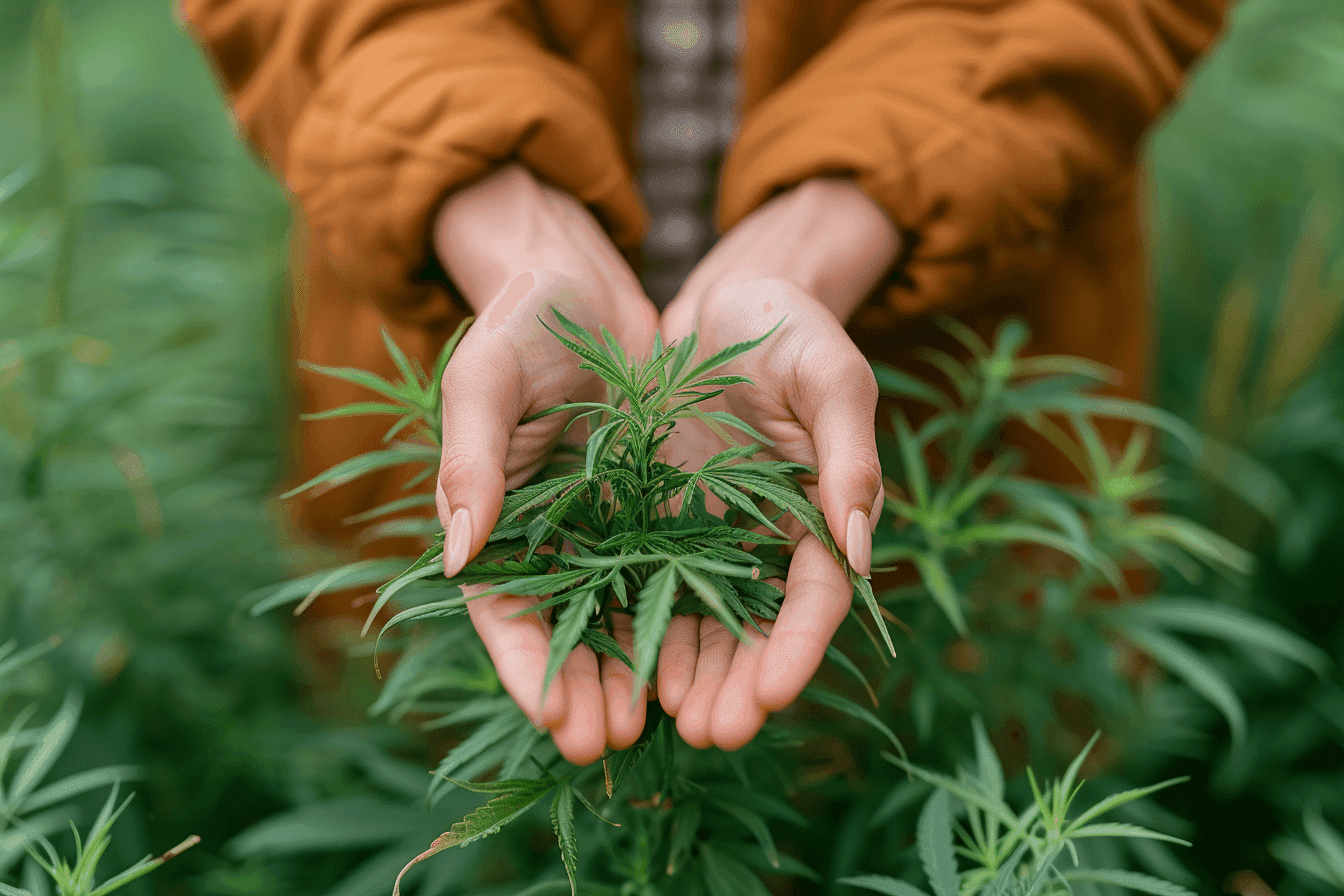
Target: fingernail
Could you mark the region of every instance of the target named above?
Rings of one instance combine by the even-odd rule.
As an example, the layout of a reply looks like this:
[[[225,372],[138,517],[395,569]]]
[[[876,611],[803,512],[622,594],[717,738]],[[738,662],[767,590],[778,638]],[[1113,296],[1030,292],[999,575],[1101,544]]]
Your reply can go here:
[[[450,577],[456,575],[466,564],[472,540],[471,521],[469,511],[465,508],[460,508],[453,513],[446,538],[445,561],[445,575]]]
[[[436,485],[436,512],[442,527],[447,531],[450,525],[451,519],[451,515],[448,501],[442,480],[439,480]]]
[[[866,578],[870,573],[871,549],[871,532],[867,515],[863,510],[856,508],[851,513],[848,523],[846,542],[846,553],[852,568],[861,576]]]
[[[875,531],[884,508],[885,496],[885,487],[879,484],[879,490],[872,509],[868,517],[870,530]]]

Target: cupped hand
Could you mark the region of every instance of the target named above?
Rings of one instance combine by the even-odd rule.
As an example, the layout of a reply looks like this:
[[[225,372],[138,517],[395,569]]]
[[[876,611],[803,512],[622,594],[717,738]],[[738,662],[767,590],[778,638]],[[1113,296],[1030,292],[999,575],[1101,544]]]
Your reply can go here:
[[[434,245],[444,266],[479,317],[458,346],[442,377],[443,445],[435,503],[445,531],[444,575],[454,577],[484,546],[497,520],[506,490],[521,486],[539,471],[564,433],[566,416],[528,417],[565,402],[601,399],[604,385],[542,325],[558,328],[553,309],[593,332],[605,326],[628,353],[645,356],[651,347],[658,316],[629,267],[591,214],[571,196],[542,184],[523,168],[511,165],[448,198],[435,221]],[[645,701],[632,701],[633,677],[626,667],[581,645],[573,651],[543,697],[543,683],[549,648],[550,623],[537,612],[514,616],[536,604],[540,598],[492,594],[468,602],[469,615],[497,669],[502,684],[533,724],[550,730],[560,751],[571,763],[586,764],[598,759],[606,747],[623,748],[636,741],[644,725]],[[617,628],[616,636],[630,652],[630,633]]]
[[[823,511],[829,533],[858,574],[869,575],[872,531],[881,509],[881,474],[873,428],[878,392],[870,366],[844,330],[843,323],[895,257],[896,232],[883,212],[847,182],[810,182],[768,204],[730,231],[692,276],[662,317],[663,338],[669,342],[697,333],[700,357],[779,328],[763,345],[740,356],[722,370],[748,377],[753,384],[733,387],[707,405],[734,414],[773,442],[766,455],[818,468],[819,476],[810,494]],[[778,618],[740,642],[714,618],[678,617],[670,625],[659,656],[657,696],[687,743],[697,747],[740,748],[754,737],[770,712],[784,708],[797,698],[818,669],[829,641],[851,608],[853,588],[844,569],[814,535],[799,533]],[[682,421],[664,449],[667,462],[691,469],[725,446],[695,421]]]

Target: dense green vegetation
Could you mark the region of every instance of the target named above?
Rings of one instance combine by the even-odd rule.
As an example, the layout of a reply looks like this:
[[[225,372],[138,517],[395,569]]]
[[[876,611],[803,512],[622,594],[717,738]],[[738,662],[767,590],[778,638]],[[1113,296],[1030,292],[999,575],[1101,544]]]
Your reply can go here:
[[[1131,608],[1095,604],[1080,581],[1010,582],[994,564],[1004,551],[939,546],[953,589],[878,596],[916,635],[893,631],[899,657],[885,668],[856,618],[842,632],[839,656],[797,710],[780,716],[742,753],[693,752],[652,722],[641,761],[617,758],[572,778],[506,698],[461,616],[395,628],[383,641],[402,651],[366,722],[357,693],[337,722],[312,711],[283,613],[247,614],[244,599],[311,561],[284,538],[272,496],[280,471],[287,370],[282,285],[287,214],[282,195],[239,144],[204,64],[159,0],[16,1],[0,7],[0,597],[0,762],[0,884],[38,892],[93,893],[88,881],[57,888],[24,847],[45,836],[61,859],[76,864],[73,819],[90,855],[100,810],[135,792],[102,847],[97,882],[198,834],[203,842],[119,893],[386,894],[400,868],[473,811],[485,800],[445,779],[537,781],[536,756],[554,781],[513,787],[545,803],[484,842],[441,852],[408,871],[405,892],[568,892],[567,870],[600,892],[756,892],[758,871],[776,892],[856,893],[841,878],[883,892],[950,894],[946,865],[954,815],[968,838],[959,869],[1000,868],[1028,836],[1046,844],[1049,826],[1016,834],[1008,816],[1071,794],[1068,785],[1033,796],[1028,759],[1039,780],[1061,776],[1096,727],[1104,731],[1080,772],[1091,779],[1070,817],[1111,793],[1184,775],[1191,780],[1122,807],[1117,819],[1192,842],[1088,840],[1080,858],[1093,867],[1128,867],[1201,892],[1218,892],[1228,874],[1251,868],[1283,894],[1344,890],[1344,673],[1337,565],[1344,532],[1344,359],[1336,323],[1344,304],[1344,122],[1344,13],[1333,0],[1247,0],[1149,151],[1156,306],[1162,325],[1157,402],[1200,433],[1160,416],[1169,450],[1161,482],[1136,474],[1130,459],[1092,454],[1092,497],[1015,486],[1026,526],[1086,556],[1075,572],[1098,577],[1135,543],[1099,536],[1125,502],[1155,489],[1167,502],[1148,561],[1164,571],[1163,597]],[[938,516],[933,498],[949,480],[932,477],[922,519],[874,548],[931,555],[928,537],[986,522]],[[1106,673],[1106,655],[1122,636],[1167,671],[1134,670],[1137,689]],[[883,449],[888,476],[909,487],[921,475],[897,442]],[[431,754],[418,724],[440,718],[456,748]],[[986,586],[1040,593],[1040,601],[985,602]],[[1085,370],[1057,382],[1067,395],[1086,395]],[[425,581],[397,595],[408,606],[431,598]],[[972,639],[961,638],[947,608],[963,607]],[[584,799],[623,824],[610,828],[575,802]],[[984,394],[944,396],[954,414]],[[895,766],[898,741],[921,774]],[[976,893],[994,878],[965,876],[960,883]]]

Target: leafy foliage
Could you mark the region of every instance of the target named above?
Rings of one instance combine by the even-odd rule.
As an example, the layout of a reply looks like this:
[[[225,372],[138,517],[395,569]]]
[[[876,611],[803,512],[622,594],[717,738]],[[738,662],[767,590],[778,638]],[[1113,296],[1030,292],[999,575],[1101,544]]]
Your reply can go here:
[[[499,593],[547,596],[528,612],[553,612],[554,622],[545,680],[547,686],[574,647],[583,642],[628,664],[636,674],[636,689],[650,678],[670,619],[675,614],[711,614],[739,638],[744,626],[775,618],[783,594],[771,581],[786,574],[790,540],[778,523],[788,513],[825,544],[849,575],[889,648],[892,642],[868,582],[850,568],[797,477],[816,470],[783,461],[749,460],[761,450],[763,437],[727,412],[702,410],[696,406],[747,380],[715,371],[766,340],[770,333],[696,361],[696,337],[664,347],[658,340],[648,361],[633,361],[605,330],[601,340],[555,311],[560,330],[550,332],[606,383],[607,401],[567,403],[537,415],[569,414],[569,427],[583,420],[590,428],[583,457],[553,465],[539,479],[508,493],[485,549],[457,575],[444,581],[437,573],[443,562],[442,535],[420,559],[382,588],[369,616],[370,624],[393,596],[414,581],[422,594],[453,594],[403,612],[382,627],[462,610],[461,585],[487,585],[476,597]],[[390,339],[384,338],[405,380],[394,384],[359,370],[325,370],[329,375],[368,387],[393,400],[391,405],[360,404],[334,412],[394,413],[400,416],[385,440],[410,433],[432,441],[437,410],[434,381],[418,373]],[[695,470],[681,470],[660,460],[657,453],[678,421],[693,418],[740,431],[749,441],[730,445]],[[404,441],[387,450],[349,460],[314,478],[299,489],[329,486],[385,464],[437,460],[437,449],[423,450],[424,441]],[[633,616],[634,657],[627,656],[613,638],[612,616],[618,612]],[[357,569],[346,568],[317,583],[309,594],[351,579]],[[260,609],[297,596],[303,588],[296,585],[268,595]],[[728,510],[721,516],[706,509],[708,494],[720,499]],[[441,352],[437,368],[445,368],[462,330]]]
[[[618,754],[570,782],[620,828],[576,810],[572,851],[537,849],[558,827],[558,790],[494,836],[412,867],[402,885],[420,894],[567,893],[575,875],[587,893],[745,893],[835,890],[835,879],[869,872],[929,887],[915,833],[933,786],[876,757],[898,738],[921,768],[941,772],[990,750],[1004,756],[1005,801],[1016,808],[1035,801],[1018,769],[1060,772],[1095,728],[1104,731],[1085,764],[1108,792],[1187,773],[1193,783],[1118,808],[1117,819],[1195,840],[1184,873],[1156,840],[1075,840],[1085,869],[1124,868],[1201,890],[1233,870],[1253,867],[1284,896],[1338,890],[1325,870],[1344,807],[1340,670],[1319,660],[1341,655],[1337,546],[1344,537],[1337,217],[1330,171],[1342,157],[1337,115],[1343,20],[1334,0],[1244,0],[1149,151],[1161,404],[1202,432],[1199,453],[1166,439],[1167,478],[1127,464],[1122,440],[1089,490],[1044,490],[1003,459],[1009,492],[960,509],[951,531],[1018,521],[1095,548],[1087,559],[1029,539],[931,545],[940,513],[898,528],[889,513],[878,540],[937,557],[940,565],[888,558],[907,582],[874,581],[900,654],[886,666],[855,615],[842,631],[807,702],[776,721],[741,755],[686,750],[662,721],[641,751]],[[121,892],[385,896],[398,870],[480,801],[444,776],[429,777],[432,806],[425,807],[425,739],[456,781],[524,779],[535,760],[560,779],[570,773],[509,703],[464,619],[426,610],[388,633],[399,656],[374,707],[380,722],[316,723],[301,712],[285,620],[232,615],[239,594],[329,560],[281,549],[269,495],[280,466],[284,200],[242,149],[199,56],[157,0],[62,0],[63,24],[30,0],[0,4],[0,459],[0,639],[47,651],[1,676],[0,731],[14,730],[11,771],[57,716],[71,687],[85,696],[77,725],[37,790],[109,764],[143,770],[101,864],[120,868],[192,830],[204,844]],[[1149,522],[1148,558],[1098,540],[1113,504],[1085,499],[1101,483],[1162,496],[1168,518]],[[1107,562],[1155,564],[1170,576],[1153,601],[1112,602]],[[274,601],[293,606],[329,588],[382,584],[410,559],[363,566],[332,583],[324,570]],[[432,496],[408,493],[403,502],[361,516],[369,534],[437,535],[437,520],[381,519],[432,506]],[[915,505],[894,428],[883,448],[889,495]],[[917,390],[962,414],[971,406],[948,381],[907,378],[888,395]],[[1257,560],[1251,579],[1233,572],[1245,555],[1170,527],[1171,517],[1195,519]],[[107,780],[53,807],[88,833]],[[22,851],[1,883],[42,893],[49,876]],[[960,494],[1006,446],[995,436],[948,494]],[[389,599],[400,609],[429,607],[428,582],[409,582]],[[944,454],[926,451],[931,496],[948,487]],[[911,400],[903,408],[912,434],[943,407]],[[1023,568],[1025,546],[1062,562],[1049,576]],[[966,625],[959,631],[915,576],[923,574]],[[52,827],[44,836],[78,865],[73,839]],[[1109,896],[1118,889],[1074,876],[1074,892]],[[1032,381],[1029,364],[1004,382],[1010,393]],[[1139,501],[1113,519],[1146,517],[1156,506]],[[968,720],[984,716],[985,737],[967,741]],[[968,824],[964,803],[948,798],[955,824]],[[1067,412],[1052,419],[1075,441]],[[1078,468],[1094,465],[1079,443]]]
[[[1158,896],[1188,896],[1190,890],[1153,876],[1130,871],[1091,867],[1080,860],[1077,844],[1090,838],[1130,838],[1185,842],[1134,824],[1097,821],[1111,812],[1177,782],[1173,781],[1113,794],[1068,818],[1083,783],[1078,776],[1084,760],[1098,739],[1094,736],[1061,777],[1041,789],[1029,770],[1032,802],[1017,812],[1004,800],[1003,771],[992,750],[978,750],[978,767],[972,771],[961,769],[955,779],[890,756],[893,762],[935,787],[920,813],[916,842],[924,872],[934,896],[965,894],[1001,894],[1015,896],[1037,896],[1044,893],[1072,893],[1075,884],[1106,884]],[[925,892],[900,879],[875,875],[845,877],[841,883],[893,896],[928,896]],[[977,719],[977,743],[986,738]],[[958,855],[971,863],[966,869],[959,868]]]
[[[730,447],[696,472],[658,463],[655,451],[675,421],[711,393],[696,387],[732,388],[740,378],[715,375],[715,366],[754,346],[747,342],[693,367],[694,342],[656,348],[651,362],[639,363],[558,315],[558,337],[608,384],[608,400],[556,408],[591,422],[587,444],[508,496],[483,555],[450,580],[443,579],[441,531],[420,558],[381,588],[369,622],[390,602],[401,608],[382,629],[415,624],[376,708],[398,718],[429,714],[425,728],[457,727],[464,735],[443,757],[428,792],[431,802],[459,788],[484,789],[495,798],[439,837],[403,869],[517,823],[548,797],[562,866],[574,893],[587,884],[580,847],[598,835],[576,828],[571,797],[583,799],[596,771],[551,772],[559,757],[500,690],[486,657],[461,617],[466,605],[461,585],[541,597],[539,609],[555,609],[552,668],[581,640],[621,657],[606,620],[610,612],[633,612],[636,641],[632,665],[645,678],[673,612],[714,612],[729,626],[774,614],[778,593],[765,607],[753,603],[752,583],[787,574],[779,510],[825,525],[793,477],[805,470],[746,461],[760,444]],[[892,397],[930,404],[936,412],[915,430],[898,411],[881,446],[892,516],[875,535],[874,555],[892,566],[911,562],[922,583],[873,593],[878,624],[910,597],[931,596],[913,629],[928,638],[968,639],[1021,656],[1049,655],[1064,634],[1086,648],[1088,659],[1054,664],[1060,681],[1110,673],[1096,658],[1119,643],[1135,645],[1226,716],[1237,739],[1244,735],[1244,713],[1232,685],[1184,638],[1193,634],[1324,671],[1329,660],[1300,637],[1251,615],[1193,596],[1118,603],[1096,598],[1100,589],[1129,593],[1125,572],[1140,563],[1199,584],[1207,563],[1235,582],[1250,569],[1246,553],[1190,520],[1151,508],[1164,477],[1140,466],[1149,451],[1147,424],[1164,426],[1199,452],[1203,443],[1184,423],[1149,407],[1100,395],[1106,374],[1081,359],[1024,355],[1027,332],[1009,320],[991,345],[953,322],[945,324],[966,350],[966,358],[936,357],[954,395],[889,368],[876,368],[880,386]],[[1011,812],[1002,801],[1005,774],[977,718],[976,756],[995,803],[971,800],[970,841],[954,846],[950,799],[968,799],[965,784],[910,764],[891,720],[816,684],[803,695],[902,752],[896,763],[937,788],[918,819],[916,851],[936,896],[960,893],[956,856],[971,857],[994,872],[977,883],[1007,893],[1010,880],[1033,894],[1065,880],[1051,870],[1064,850],[1076,857],[1079,842],[1114,836],[1143,840],[1149,860],[1172,867],[1173,858],[1151,849],[1172,839],[1132,823],[1091,821],[1161,788],[1132,788],[1065,827],[1073,784],[1096,736],[1051,791],[1036,795],[1040,817]],[[713,788],[677,768],[684,792],[670,798],[667,780],[639,804],[647,811],[686,800],[685,788],[706,793],[689,819],[654,811],[666,826],[666,876],[651,875],[649,862],[628,885],[673,886],[685,857],[708,893],[760,889],[748,865],[685,832],[711,806],[752,834],[770,868],[782,859],[764,818],[715,797]],[[945,728],[971,720],[958,706],[991,704],[990,695],[968,702],[964,682],[928,668],[929,644],[914,640],[871,686],[868,673],[837,646],[829,656],[879,704],[909,675],[927,695],[924,710],[914,705],[915,741],[934,744],[933,713],[946,713]],[[401,450],[405,462],[435,463],[434,386],[388,343],[404,381],[375,381],[360,371],[326,371],[375,389],[401,407],[388,444],[371,462]],[[1005,433],[1010,422],[1024,422],[1077,462],[1087,485],[1073,488],[1024,475]],[[255,610],[304,601],[339,583],[372,582],[387,564],[361,562],[262,592]],[[674,742],[670,724],[653,720],[641,745],[604,761],[605,817],[624,775],[646,762],[649,741]],[[1186,892],[1163,878],[1122,868],[1077,878],[1076,883],[1119,884]],[[1138,424],[1117,456],[1101,437],[1097,416]],[[1139,714],[1133,688],[1090,688],[1111,700],[1101,708]],[[1009,571],[1012,552],[1025,548],[1063,558]],[[317,488],[364,468],[358,457],[307,484]],[[897,814],[909,790],[898,786],[869,823]],[[1012,699],[1049,697],[1025,690],[995,707],[1000,718],[1018,710]],[[1015,591],[1045,595],[1044,607],[1004,599]],[[720,497],[727,515],[710,517],[704,495]],[[516,777],[530,760],[546,770],[539,778]],[[675,752],[663,748],[663,776],[676,769]],[[1004,672],[995,668],[984,677],[996,687]],[[498,770],[494,783],[470,782]]]
[[[4,896],[35,896],[48,891],[38,872],[44,872],[56,885],[59,896],[104,896],[151,872],[200,840],[195,835],[157,858],[147,857],[98,884],[94,874],[109,844],[111,828],[132,798],[117,803],[121,780],[139,775],[136,768],[108,766],[73,773],[54,781],[45,781],[69,744],[79,720],[83,701],[78,692],[71,691],[45,726],[25,727],[37,707],[30,704],[20,711],[0,739],[0,893]],[[0,645],[0,709],[4,709],[11,694],[5,684],[18,681],[19,672],[54,647],[49,643],[21,651],[13,641]],[[110,786],[110,791],[86,838],[82,839],[74,828],[73,803],[82,795]],[[48,838],[68,825],[74,832],[76,860],[67,864]],[[27,853],[24,888],[3,882]]]

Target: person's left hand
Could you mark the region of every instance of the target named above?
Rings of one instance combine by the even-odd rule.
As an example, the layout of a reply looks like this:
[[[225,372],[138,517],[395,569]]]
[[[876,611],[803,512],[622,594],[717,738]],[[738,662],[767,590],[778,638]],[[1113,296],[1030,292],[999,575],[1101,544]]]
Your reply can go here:
[[[829,532],[859,575],[869,575],[872,531],[881,509],[881,473],[873,430],[878,391],[871,368],[842,325],[895,258],[897,233],[885,213],[848,181],[809,181],[764,206],[728,233],[696,270],[661,317],[666,343],[697,333],[701,358],[779,327],[767,342],[733,361],[722,372],[744,375],[753,383],[732,388],[706,405],[738,416],[774,443],[769,456],[819,468],[818,484],[809,492],[823,510]],[[853,587],[844,570],[815,535],[803,534],[794,552],[778,619],[761,624],[768,637],[748,628],[746,642],[740,642],[712,617],[674,617],[658,658],[657,693],[663,708],[677,719],[679,735],[694,747],[740,748],[753,738],[769,714],[794,702],[816,672],[831,638],[851,607]],[[681,421],[663,450],[666,462],[692,470],[725,446],[694,420]]]

